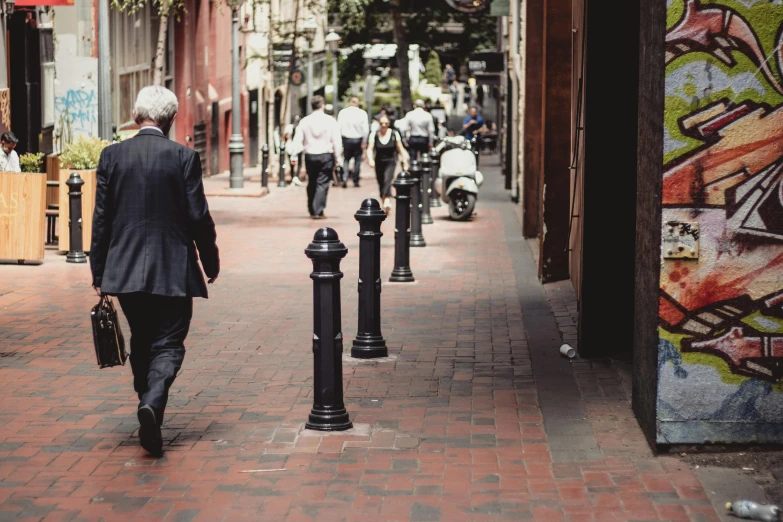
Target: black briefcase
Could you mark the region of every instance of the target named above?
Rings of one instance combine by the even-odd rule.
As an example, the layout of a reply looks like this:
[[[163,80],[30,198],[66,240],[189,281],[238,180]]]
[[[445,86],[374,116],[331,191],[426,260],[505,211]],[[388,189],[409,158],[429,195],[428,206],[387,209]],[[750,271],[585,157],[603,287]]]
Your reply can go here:
[[[124,338],[121,331],[117,313],[111,300],[108,296],[101,296],[99,303],[92,308],[91,315],[94,343],[97,361],[100,368],[124,365],[128,355],[125,349]]]

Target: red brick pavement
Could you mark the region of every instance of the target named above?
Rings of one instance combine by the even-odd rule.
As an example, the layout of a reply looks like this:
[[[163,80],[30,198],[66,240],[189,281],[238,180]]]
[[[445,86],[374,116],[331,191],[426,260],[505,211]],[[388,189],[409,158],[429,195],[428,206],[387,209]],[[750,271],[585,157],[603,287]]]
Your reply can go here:
[[[552,463],[542,423],[511,262],[498,206],[478,204],[478,218],[470,223],[447,222],[445,209],[434,209],[435,223],[423,229],[429,247],[412,251],[412,266],[417,283],[383,286],[383,332],[390,349],[390,359],[363,363],[344,358],[345,401],[356,427],[353,432],[317,437],[301,432],[312,402],[311,307],[310,263],[302,253],[318,225],[334,227],[351,251],[343,264],[343,329],[347,348],[356,331],[357,225],[352,216],[363,198],[375,194],[375,182],[367,175],[361,189],[331,189],[325,222],[307,219],[304,188],[276,189],[263,199],[213,198],[210,202],[217,225],[224,269],[208,301],[197,302],[184,368],[174,386],[164,428],[166,455],[155,461],[139,449],[130,369],[96,369],[87,314],[94,301],[87,267],[66,264],[64,258],[50,252],[42,266],[0,265],[0,520],[115,521],[136,519],[173,521],[306,520],[541,520],[718,520],[694,474],[676,459],[652,457],[632,416],[626,395],[588,388],[593,374],[585,370],[579,377],[604,461],[587,463]],[[383,275],[387,280],[393,264],[393,217],[384,224]]]

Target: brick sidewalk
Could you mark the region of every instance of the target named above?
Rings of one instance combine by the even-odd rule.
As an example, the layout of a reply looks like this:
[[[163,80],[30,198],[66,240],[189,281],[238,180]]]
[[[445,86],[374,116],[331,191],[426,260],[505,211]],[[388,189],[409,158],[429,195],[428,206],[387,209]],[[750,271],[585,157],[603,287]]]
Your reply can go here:
[[[598,458],[583,462],[560,458],[539,401],[539,390],[548,383],[536,379],[531,349],[558,349],[527,345],[532,333],[522,314],[517,274],[503,219],[512,211],[500,186],[502,178],[490,167],[475,221],[468,223],[449,222],[444,208],[434,209],[435,224],[423,228],[428,247],[412,250],[413,285],[383,285],[383,332],[391,352],[387,360],[360,362],[344,357],[345,403],[356,427],[352,432],[319,437],[301,432],[312,403],[312,313],[310,264],[303,251],[318,226],[334,227],[350,250],[343,264],[343,330],[348,349],[357,324],[358,225],[352,217],[364,197],[378,195],[374,179],[366,173],[361,189],[331,189],[326,221],[312,222],[307,216],[304,188],[272,189],[265,198],[212,198],[224,268],[209,300],[197,302],[183,372],[175,383],[164,427],[166,455],[155,461],[139,448],[130,368],[96,370],[90,336],[88,310],[94,303],[88,268],[66,264],[64,258],[49,251],[43,266],[0,266],[0,520],[106,521],[371,520],[451,521],[468,520],[719,520],[692,471],[672,457],[653,458],[631,413],[626,389],[597,362],[572,365],[586,415],[585,438],[573,437],[573,444],[598,444]],[[387,281],[393,265],[393,218],[383,225],[382,276]]]

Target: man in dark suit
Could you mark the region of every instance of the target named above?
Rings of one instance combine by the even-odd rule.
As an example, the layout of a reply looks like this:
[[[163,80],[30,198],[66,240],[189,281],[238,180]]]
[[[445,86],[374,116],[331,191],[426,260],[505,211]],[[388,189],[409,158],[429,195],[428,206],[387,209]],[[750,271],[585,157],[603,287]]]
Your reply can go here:
[[[198,152],[166,139],[178,109],[177,97],[170,91],[160,86],[150,86],[139,91],[133,114],[141,129],[134,138],[108,147],[102,152],[97,170],[97,187],[90,258],[94,286],[98,293],[117,296],[130,328],[131,336],[131,365],[134,376],[134,386],[140,401],[137,415],[140,425],[139,436],[142,447],[155,457],[162,454],[161,426],[170,388],[182,364],[185,352],[184,343],[192,318],[193,297],[207,297],[207,287],[198,264],[199,257],[210,284],[217,279],[220,267],[215,228],[204,193],[200,160]]]

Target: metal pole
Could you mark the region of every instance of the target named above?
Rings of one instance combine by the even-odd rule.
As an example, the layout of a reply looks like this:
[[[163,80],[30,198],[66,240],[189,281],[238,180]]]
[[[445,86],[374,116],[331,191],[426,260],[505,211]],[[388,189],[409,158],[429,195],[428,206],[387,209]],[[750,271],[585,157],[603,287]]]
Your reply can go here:
[[[421,181],[421,220],[422,224],[433,224],[434,222],[430,212],[431,182],[432,163],[427,153],[423,153],[421,161],[422,172]]]
[[[285,145],[286,142],[283,142],[281,137],[280,145],[279,158],[279,172],[278,187],[284,188],[287,186],[285,176],[285,164],[286,160]]]
[[[357,335],[353,342],[351,356],[355,358],[368,359],[388,356],[388,350],[381,332],[381,288],[380,269],[381,247],[381,223],[386,219],[386,215],[377,200],[369,198],[364,200],[359,210],[354,217],[360,224],[360,230],[358,234],[360,241],[359,275],[358,288],[359,298]]]
[[[314,327],[312,341],[312,347],[314,358],[314,373],[313,406],[305,427],[309,429],[324,431],[341,431],[350,429],[352,425],[344,404],[342,365],[343,339],[341,328],[341,320],[340,279],[344,276],[340,269],[340,262],[349,252],[333,229],[324,227],[317,231],[305,251],[306,256],[313,261],[313,272],[309,275],[313,281],[313,311]]]
[[[411,192],[414,188],[414,183],[408,172],[402,171],[393,182],[396,197],[395,226],[395,265],[390,278],[390,282],[413,282],[414,278],[410,266],[410,235],[411,211],[410,206]]]
[[[414,183],[411,193],[411,224],[410,247],[425,247],[426,243],[422,229],[422,194],[421,196],[422,169],[421,165],[418,161],[414,160],[411,165],[410,174],[411,178]]]
[[[308,115],[312,111],[311,104],[313,96],[313,60],[312,43],[308,43],[308,52],[307,75],[307,101],[306,112]]]
[[[241,130],[241,122],[242,118],[240,94],[240,87],[239,38],[239,15],[237,6],[232,8],[232,117],[232,132],[229,142],[230,164],[230,188],[240,189],[244,187],[243,166],[244,145]]]
[[[83,250],[82,196],[82,187],[85,183],[78,173],[72,173],[66,183],[69,189],[69,251],[66,257],[66,262],[71,263],[87,263],[87,257]]]
[[[262,147],[262,155],[261,178],[261,186],[264,188],[268,188],[268,184],[269,152],[269,146],[265,143]]]
[[[98,132],[101,139],[112,141],[112,104],[110,71],[109,0],[98,0],[98,122]]]
[[[439,176],[439,158],[436,153],[431,159],[431,188],[430,207],[441,207],[440,195],[436,188],[436,181]]]
[[[336,50],[333,54],[332,67],[332,73],[333,95],[333,110],[335,118],[339,111],[338,83],[338,58],[339,54]]]

